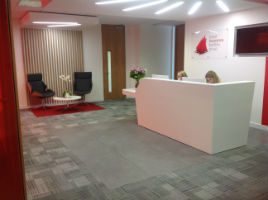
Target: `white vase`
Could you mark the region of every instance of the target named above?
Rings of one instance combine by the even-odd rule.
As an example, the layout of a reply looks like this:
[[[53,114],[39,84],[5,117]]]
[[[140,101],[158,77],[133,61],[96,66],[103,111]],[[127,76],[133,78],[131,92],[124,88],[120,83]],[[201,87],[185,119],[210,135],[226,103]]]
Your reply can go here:
[[[70,96],[69,92],[66,92],[64,97],[66,98],[70,97]]]

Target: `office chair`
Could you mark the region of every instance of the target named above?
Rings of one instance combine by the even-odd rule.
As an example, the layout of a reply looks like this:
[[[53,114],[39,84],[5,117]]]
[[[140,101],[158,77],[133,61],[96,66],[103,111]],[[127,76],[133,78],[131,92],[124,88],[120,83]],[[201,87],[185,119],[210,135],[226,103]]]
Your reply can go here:
[[[85,95],[91,92],[93,84],[92,83],[92,72],[74,72],[74,82],[73,93],[78,95],[82,96],[82,104],[86,104],[87,106],[87,103],[85,103]]]
[[[42,100],[42,105],[44,109],[47,108],[44,103],[45,101],[45,99],[52,97],[55,95],[55,92],[50,89],[47,89],[47,87],[43,81],[42,80],[42,74],[40,73],[36,73],[38,74],[29,74],[27,75],[28,81],[28,86],[29,92],[31,96],[41,98]]]

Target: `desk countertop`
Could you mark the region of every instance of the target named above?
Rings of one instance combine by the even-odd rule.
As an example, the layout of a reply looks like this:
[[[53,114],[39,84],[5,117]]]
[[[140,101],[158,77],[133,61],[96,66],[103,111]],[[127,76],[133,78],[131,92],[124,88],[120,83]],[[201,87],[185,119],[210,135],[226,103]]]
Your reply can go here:
[[[135,97],[136,89],[134,88],[125,88],[127,89],[122,89],[122,93],[127,96],[134,97]]]

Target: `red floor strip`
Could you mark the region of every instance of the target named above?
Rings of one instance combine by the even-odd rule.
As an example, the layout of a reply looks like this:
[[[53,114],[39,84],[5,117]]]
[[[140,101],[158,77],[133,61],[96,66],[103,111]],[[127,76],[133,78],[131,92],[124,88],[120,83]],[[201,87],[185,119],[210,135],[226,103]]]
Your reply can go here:
[[[66,105],[62,105],[50,107],[46,108],[48,109],[38,108],[34,109],[30,109],[36,117],[42,117],[53,116],[58,115],[75,113],[80,112],[84,112],[101,110],[106,109],[102,107],[94,104],[92,103],[85,105],[80,105],[70,104],[70,109],[66,109],[67,106]]]

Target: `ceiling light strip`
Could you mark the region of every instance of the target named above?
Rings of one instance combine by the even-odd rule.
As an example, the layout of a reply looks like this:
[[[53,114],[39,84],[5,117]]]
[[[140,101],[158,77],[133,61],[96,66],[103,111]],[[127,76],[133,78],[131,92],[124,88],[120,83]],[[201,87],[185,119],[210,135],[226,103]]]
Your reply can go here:
[[[135,6],[123,9],[123,11],[130,11],[139,9],[147,7],[152,6],[163,3],[167,2],[169,0],[157,0],[159,1],[154,1],[149,3],[143,4],[142,4]]]
[[[229,12],[230,10],[226,4],[222,1],[221,0],[217,0],[216,2],[219,7],[225,12]]]
[[[53,24],[58,25],[76,25],[79,23],[75,22],[56,22],[42,21],[35,21],[31,23],[36,24],[40,24],[51,25],[55,25]]]
[[[127,2],[140,1],[138,0],[112,0],[108,1],[103,1],[95,2],[96,5],[103,5],[110,4],[123,3]]]
[[[199,8],[202,4],[202,3],[203,2],[199,1],[195,3],[190,10],[189,9],[188,15],[191,15],[195,13]]]
[[[46,26],[49,28],[60,27],[70,27],[81,26],[81,24],[65,25],[59,24],[57,25],[50,25]]]
[[[175,3],[169,6],[157,11],[157,12],[154,13],[158,15],[161,14],[162,14],[166,12],[176,8],[182,5],[183,4],[185,3],[182,1]]]

